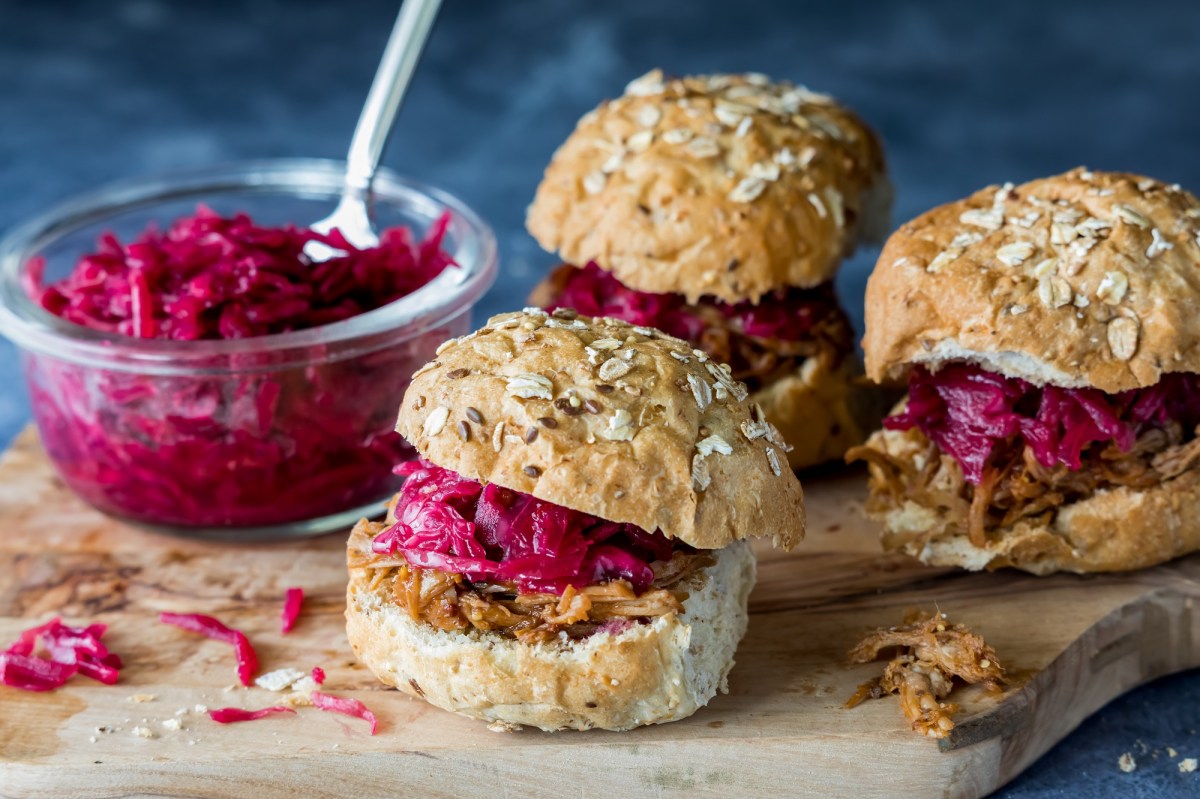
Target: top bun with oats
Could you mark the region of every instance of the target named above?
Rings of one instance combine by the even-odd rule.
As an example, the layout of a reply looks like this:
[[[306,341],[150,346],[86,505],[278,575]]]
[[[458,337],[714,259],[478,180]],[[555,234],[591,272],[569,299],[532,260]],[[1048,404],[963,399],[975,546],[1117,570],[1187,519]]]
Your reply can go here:
[[[841,263],[864,240],[880,240],[888,228],[891,191],[879,138],[860,118],[828,96],[757,74],[700,76],[668,79],[657,69],[629,84],[624,95],[588,113],[554,155],[527,214],[527,228],[543,247],[565,260],[534,292],[530,300],[547,308],[572,307],[581,312],[661,328],[731,365],[734,378],[744,382],[791,446],[788,463],[798,469],[839,458],[875,425],[884,411],[877,392],[863,384],[851,328],[830,282]]]
[[[1188,192],[1142,176],[1077,170],[1017,186],[992,187],[928,212],[900,228],[888,241],[867,286],[865,350],[868,375],[877,380],[908,375],[909,395],[865,446],[850,453],[871,465],[871,496],[867,509],[886,525],[885,544],[935,564],[977,569],[1013,566],[1033,573],[1118,571],[1142,568],[1200,549],[1200,315],[1200,202]]]

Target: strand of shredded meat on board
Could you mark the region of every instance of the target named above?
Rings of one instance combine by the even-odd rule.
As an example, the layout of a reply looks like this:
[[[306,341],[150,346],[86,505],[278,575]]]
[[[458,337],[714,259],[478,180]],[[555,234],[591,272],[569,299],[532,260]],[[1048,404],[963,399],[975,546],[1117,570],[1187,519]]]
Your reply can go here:
[[[1057,508],[1094,495],[1097,491],[1115,487],[1145,488],[1158,485],[1200,465],[1200,437],[1185,434],[1176,423],[1144,432],[1129,451],[1123,452],[1114,444],[1090,447],[1083,454],[1082,469],[1074,471],[1063,465],[1048,468],[1039,463],[1032,449],[1017,439],[996,450],[978,487],[965,481],[954,463],[916,429],[905,432],[923,444],[923,450],[890,453],[865,445],[848,451],[847,460],[865,460],[871,467],[869,511],[885,511],[911,500],[919,506],[942,509],[949,517],[949,524],[967,532],[973,545],[985,546],[989,532],[1009,526],[1022,519],[1034,519],[1048,524]]]
[[[884,650],[898,648],[898,652],[885,668],[881,677],[861,685],[844,706],[851,709],[865,700],[879,698],[892,693],[899,694],[901,708],[915,730],[931,737],[945,738],[955,726],[952,716],[959,708],[956,704],[942,701],[950,694],[955,678],[970,685],[982,683],[990,690],[1000,690],[1008,680],[993,648],[962,624],[951,624],[945,614],[918,613],[907,618],[904,626],[872,631],[849,653],[848,658],[852,664],[863,664],[879,659]]]

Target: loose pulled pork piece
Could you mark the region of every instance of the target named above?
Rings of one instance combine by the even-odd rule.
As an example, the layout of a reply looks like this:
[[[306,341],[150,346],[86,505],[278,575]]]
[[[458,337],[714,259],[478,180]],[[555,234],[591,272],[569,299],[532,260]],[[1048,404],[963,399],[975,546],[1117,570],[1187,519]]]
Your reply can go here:
[[[901,648],[887,666],[881,677],[863,684],[846,702],[845,707],[852,708],[867,699],[881,698],[892,693],[899,694],[902,710],[914,729],[930,737],[945,738],[954,727],[952,715],[958,708],[956,704],[939,701],[950,695],[955,677],[968,684],[982,683],[990,690],[1000,690],[1007,680],[993,648],[962,624],[951,625],[945,614],[918,613],[906,617],[904,626],[877,630],[867,635],[847,656],[852,664],[861,664],[877,660],[886,649]]]
[[[618,580],[577,588],[569,586],[563,593],[521,593],[515,583],[470,582],[463,575],[410,566],[403,557],[378,555],[370,550],[370,539],[386,528],[387,524],[366,522],[352,537],[349,558],[352,567],[365,567],[375,570],[377,581],[390,581],[395,602],[406,610],[414,621],[423,621],[444,632],[475,629],[508,635],[528,643],[546,642],[564,633],[571,639],[585,638],[608,624],[652,619],[681,611],[688,594],[687,581],[699,571],[713,564],[713,556],[703,552],[676,551],[669,561],[657,561],[652,564],[655,577],[650,589],[638,595],[627,581]]]

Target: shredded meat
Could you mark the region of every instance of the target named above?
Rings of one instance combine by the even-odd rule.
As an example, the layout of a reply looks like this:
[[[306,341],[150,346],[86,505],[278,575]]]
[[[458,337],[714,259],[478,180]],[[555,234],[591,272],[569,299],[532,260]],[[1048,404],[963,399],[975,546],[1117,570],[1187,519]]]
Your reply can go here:
[[[856,350],[852,325],[837,299],[832,283],[805,290],[804,295],[817,317],[803,339],[795,340],[767,339],[744,334],[738,328],[737,321],[712,302],[704,300],[688,306],[688,313],[700,319],[704,329],[692,344],[708,353],[714,360],[731,365],[733,378],[746,384],[752,393],[784,376],[795,373],[808,358],[819,358],[827,371],[832,371]],[[547,306],[555,304],[576,269],[574,265],[564,264],[556,268],[529,296],[534,305]],[[669,325],[659,324],[666,331],[679,336],[682,331],[672,331]]]
[[[885,650],[898,650],[881,677],[863,684],[844,705],[849,709],[866,700],[897,693],[905,716],[911,721],[913,729],[931,737],[945,738],[954,727],[952,716],[959,708],[956,704],[941,701],[951,693],[955,677],[967,684],[983,683],[989,690],[1001,690],[1008,680],[994,650],[979,636],[960,624],[951,625],[945,614],[916,613],[907,617],[904,626],[877,630],[868,634],[847,656],[854,665],[878,660]]]
[[[735,320],[725,315],[719,308],[703,303],[694,306],[691,312],[703,321],[704,329],[696,345],[718,362],[730,364],[733,378],[746,384],[750,391],[756,391],[782,377],[796,372],[807,358],[817,358],[827,371],[832,371],[855,349],[852,327],[831,291],[827,289],[827,305],[806,336],[798,340],[766,339],[744,334],[737,329]]]
[[[985,546],[989,536],[1025,518],[1049,524],[1058,507],[1090,497],[1098,491],[1116,487],[1142,489],[1161,484],[1200,465],[1200,439],[1197,432],[1187,435],[1177,423],[1144,431],[1127,452],[1112,444],[1091,446],[1083,452],[1082,468],[1074,471],[1061,464],[1049,469],[1038,462],[1032,449],[1017,437],[995,451],[984,472],[983,481],[977,486],[964,481],[956,464],[915,428],[903,432],[907,442],[913,444],[898,451],[884,451],[871,444],[853,448],[847,454],[847,461],[864,460],[871,469],[869,512],[885,512],[908,501],[943,513],[948,520],[943,528],[966,532],[974,546]]]
[[[378,556],[370,551],[370,540],[387,525],[363,521],[352,534],[349,566],[374,570],[369,587],[389,584],[395,602],[409,613],[410,617],[446,631],[483,630],[510,636],[527,643],[545,642],[564,634],[570,639],[580,639],[606,628],[653,619],[674,612],[681,612],[690,589],[696,589],[698,572],[714,563],[712,556],[701,552],[676,551],[670,561],[652,563],[656,578],[650,588],[638,596],[627,581],[619,580],[578,588],[568,587],[562,595],[547,593],[521,593],[513,583],[470,582],[463,575],[410,566],[401,556]]]

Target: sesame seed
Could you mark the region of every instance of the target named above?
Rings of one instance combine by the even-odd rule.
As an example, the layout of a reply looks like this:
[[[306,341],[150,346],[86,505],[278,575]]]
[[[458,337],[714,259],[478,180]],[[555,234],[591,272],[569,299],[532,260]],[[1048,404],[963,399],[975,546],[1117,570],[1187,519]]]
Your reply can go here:
[[[523,473],[529,477],[537,479],[542,474],[541,469],[533,465],[527,465],[522,469]]]
[[[470,425],[465,421],[459,421],[457,428],[457,432],[461,440],[465,442],[470,441],[471,433]]]
[[[500,452],[503,446],[505,423],[500,421],[494,428],[492,438],[492,445],[495,452]]]
[[[578,416],[583,414],[584,410],[580,407],[572,404],[567,397],[561,397],[554,400],[554,405],[557,410],[569,416]]]
[[[465,409],[465,414],[468,420],[477,424],[481,424],[483,421],[483,417],[479,410],[473,407],[469,407]]]

